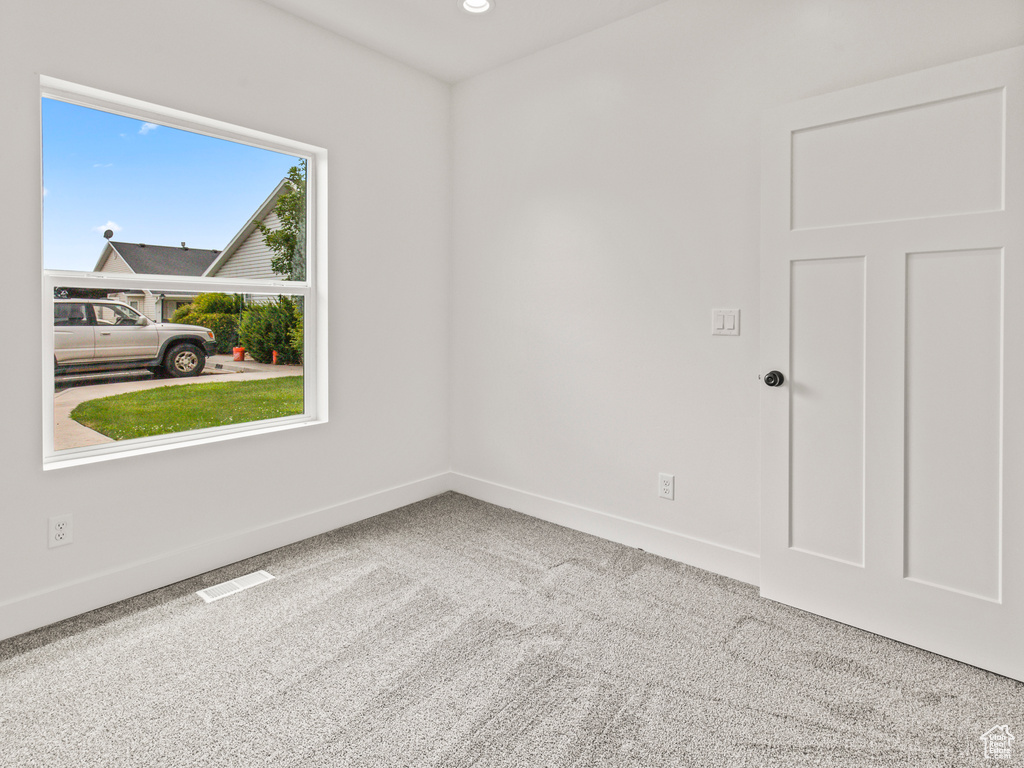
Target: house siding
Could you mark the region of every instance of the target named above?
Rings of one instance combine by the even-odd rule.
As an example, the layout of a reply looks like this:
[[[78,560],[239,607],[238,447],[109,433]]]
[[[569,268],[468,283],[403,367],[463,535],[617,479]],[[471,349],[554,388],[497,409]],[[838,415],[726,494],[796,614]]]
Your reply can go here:
[[[141,294],[133,292],[119,292],[106,294],[108,299],[119,301],[133,307],[151,320],[157,321],[156,312],[156,297],[149,293]]]
[[[159,294],[129,292],[120,292],[118,293],[109,293],[106,298],[118,301],[132,306],[151,320],[159,323],[164,319],[158,315]],[[179,295],[175,294],[168,297],[164,303],[164,313],[168,320],[179,305],[191,303],[192,295],[188,294]]]
[[[156,297],[152,294],[147,293],[142,296],[134,296],[130,298],[140,301],[140,311],[150,319],[158,322],[162,319],[158,317],[156,309]]]
[[[264,243],[262,235],[258,229],[254,229],[239,247],[219,269],[213,274],[218,277],[252,279],[280,279],[281,277],[272,271],[270,265],[273,253]],[[280,229],[281,223],[276,213],[272,211],[263,218],[262,222],[271,229]]]
[[[116,251],[112,251],[107,256],[97,271],[107,273],[133,273],[133,271],[120,255]]]

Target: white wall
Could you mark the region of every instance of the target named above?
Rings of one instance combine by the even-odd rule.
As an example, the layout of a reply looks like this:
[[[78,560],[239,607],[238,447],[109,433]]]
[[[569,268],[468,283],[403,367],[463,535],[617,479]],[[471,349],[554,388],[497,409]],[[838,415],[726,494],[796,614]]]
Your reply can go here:
[[[676,0],[458,85],[451,133],[449,87],[251,0],[130,3],[119,0],[5,0],[0,11],[0,84],[3,151],[7,302],[0,302],[0,324],[30,331],[6,335],[0,450],[0,638],[453,487],[754,581],[758,543],[758,126],[766,106],[1024,43],[1024,5],[1017,0]],[[331,424],[42,473],[39,398],[40,239],[38,74],[57,77],[319,145],[330,150]],[[75,544],[52,551],[44,546],[47,515],[75,511]],[[741,307],[743,336],[719,339],[709,335],[711,307]],[[655,498],[658,471],[677,474],[677,501]],[[455,243],[449,258],[449,194],[455,189]]]
[[[416,482],[446,472],[448,408],[449,143],[450,87],[254,1],[239,0],[176,0],[172,3],[107,0],[5,0],[0,7],[0,141],[3,145],[4,301],[0,302],[0,323],[5,333],[0,473],[0,638],[437,492],[438,481]],[[325,147],[330,156],[330,424],[61,470],[42,472],[39,351],[41,346],[39,84],[41,73]],[[73,546],[46,549],[46,517],[67,510],[75,513]]]
[[[763,109],[791,101],[1024,43],[1024,3],[1015,0],[717,0],[672,0],[643,13],[457,85],[454,91],[455,223],[453,278],[452,466],[465,490],[753,581],[759,544],[758,372],[782,362],[758,359],[759,118]],[[742,335],[736,338],[709,335],[713,307],[742,309]],[[676,474],[676,501],[656,498],[657,472]]]

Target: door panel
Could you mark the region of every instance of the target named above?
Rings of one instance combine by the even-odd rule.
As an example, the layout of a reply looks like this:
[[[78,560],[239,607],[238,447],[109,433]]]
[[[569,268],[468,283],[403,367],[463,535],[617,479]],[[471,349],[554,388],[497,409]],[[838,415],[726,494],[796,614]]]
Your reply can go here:
[[[159,334],[154,325],[146,323],[142,317],[118,305],[104,304],[94,304],[93,308],[95,316],[95,360],[116,361],[150,359],[155,358],[159,348]]]
[[[95,355],[97,360],[126,360],[154,358],[159,348],[158,332],[151,326],[105,326],[101,325],[96,327],[96,350]]]
[[[992,600],[999,599],[1001,437],[1000,433],[1002,334],[1002,253],[997,248],[989,250],[910,254],[907,259],[906,395],[906,577]]]
[[[863,565],[864,487],[863,405],[864,391],[864,258],[863,257],[791,261],[791,346],[790,379],[792,455],[791,462],[790,547],[857,565]]]
[[[781,369],[788,379],[781,388],[762,387],[762,595],[1007,675],[1024,680],[1024,488],[1024,398],[1020,385],[1024,369],[1024,49],[1018,48],[789,105],[766,114],[762,147],[762,370]]]
[[[1002,88],[998,88],[797,130],[792,135],[793,198],[792,229],[800,229],[908,219],[1002,209],[1002,144],[1005,119]]]

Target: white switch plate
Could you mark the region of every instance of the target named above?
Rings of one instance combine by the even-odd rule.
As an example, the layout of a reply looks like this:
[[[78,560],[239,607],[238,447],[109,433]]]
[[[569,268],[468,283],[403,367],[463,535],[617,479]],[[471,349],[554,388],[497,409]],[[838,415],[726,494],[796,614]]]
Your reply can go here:
[[[713,309],[712,335],[723,335],[736,336],[740,335],[740,309]]]

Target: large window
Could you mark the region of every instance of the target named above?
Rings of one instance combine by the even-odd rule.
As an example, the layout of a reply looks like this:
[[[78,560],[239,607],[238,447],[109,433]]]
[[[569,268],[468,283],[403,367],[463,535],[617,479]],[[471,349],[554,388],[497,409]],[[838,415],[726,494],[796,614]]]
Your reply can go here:
[[[322,247],[326,242],[324,218],[315,214],[325,206],[326,153],[319,148],[45,77],[41,85],[43,172],[43,276],[44,466],[49,468],[326,421],[326,265]]]

